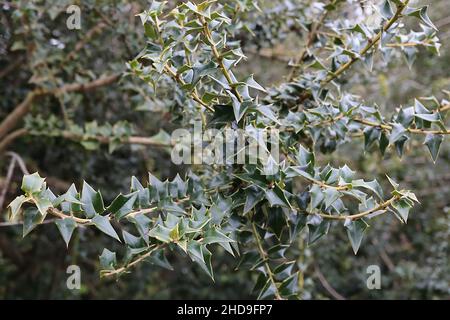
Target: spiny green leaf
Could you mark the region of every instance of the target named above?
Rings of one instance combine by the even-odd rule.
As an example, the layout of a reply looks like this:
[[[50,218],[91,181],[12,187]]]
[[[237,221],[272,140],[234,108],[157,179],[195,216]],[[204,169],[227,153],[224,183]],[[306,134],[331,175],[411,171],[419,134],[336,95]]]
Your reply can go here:
[[[126,244],[131,248],[141,248],[145,246],[145,243],[142,238],[138,237],[135,236],[128,232],[124,230],[122,230],[122,234],[125,244]]]
[[[170,238],[171,229],[170,229],[158,224],[152,229],[148,232],[148,236],[155,238],[160,241],[166,243],[171,242],[171,236]]]
[[[65,242],[67,247],[69,243],[74,230],[77,226],[77,224],[73,219],[68,217],[69,218],[60,219],[56,220],[55,223],[59,231]]]
[[[403,222],[406,223],[408,219],[409,212],[412,207],[411,203],[409,202],[405,199],[398,199],[400,200],[395,201],[392,203],[392,207],[398,212]]]
[[[164,250],[160,249],[162,250],[158,250],[149,257],[149,262],[160,267],[173,271],[174,270],[172,266],[165,255],[165,254]]]
[[[440,146],[443,140],[443,136],[438,134],[427,134],[424,143],[427,147],[434,162],[436,162],[436,160],[438,156],[440,148]]]
[[[135,203],[138,196],[138,192],[134,192],[132,193],[127,195],[123,195],[121,194],[115,198],[111,204],[107,209],[112,213],[115,214],[116,219],[119,220],[126,216],[128,214],[133,211],[133,208]]]
[[[112,226],[108,217],[107,216],[103,216],[96,214],[92,219],[92,221],[97,228],[104,233],[116,239],[120,242],[120,239]]]
[[[102,253],[99,257],[100,263],[101,268],[104,270],[114,270],[117,263],[116,253],[111,251],[106,248],[104,248]]]
[[[38,196],[33,198],[34,201],[39,211],[43,217],[45,217],[47,213],[47,210],[53,206],[51,201],[45,197],[44,197],[40,195]]]
[[[323,235],[327,234],[330,226],[330,222],[326,220],[322,220],[319,224],[308,224],[308,231],[309,229],[308,238],[308,245],[312,244],[321,238]]]
[[[221,232],[216,228],[212,228],[208,230],[205,233],[202,243],[206,245],[207,244],[215,243],[234,242],[234,240],[230,238]]]
[[[45,179],[40,177],[38,173],[36,171],[35,173],[28,175],[24,175],[21,188],[25,193],[30,194],[35,193],[41,191],[41,190],[44,185]]]
[[[102,214],[105,210],[102,197],[100,192],[95,191],[88,183],[84,181],[83,183],[81,199],[82,205],[84,212],[88,218],[93,218],[97,214]]]
[[[403,136],[406,131],[402,124],[398,123],[394,123],[393,125],[392,123],[392,128],[393,128],[389,137],[389,144],[393,144]]]
[[[35,227],[43,222],[44,218],[39,212],[36,208],[28,208],[24,210],[23,219],[23,237],[24,237],[32,231]]]
[[[20,211],[21,207],[27,200],[27,198],[23,195],[21,195],[17,197],[7,206],[10,208],[10,213],[9,220],[14,221],[17,215]]]
[[[347,234],[351,244],[353,250],[356,256],[362,241],[363,235],[368,226],[366,222],[362,219],[357,219],[359,220],[346,220],[344,224],[347,230]]]
[[[423,6],[423,7],[416,9],[412,8],[408,8],[405,13],[407,15],[416,17],[422,21],[424,23],[431,28],[437,31],[438,31],[437,27],[434,25],[428,16],[428,6]]]

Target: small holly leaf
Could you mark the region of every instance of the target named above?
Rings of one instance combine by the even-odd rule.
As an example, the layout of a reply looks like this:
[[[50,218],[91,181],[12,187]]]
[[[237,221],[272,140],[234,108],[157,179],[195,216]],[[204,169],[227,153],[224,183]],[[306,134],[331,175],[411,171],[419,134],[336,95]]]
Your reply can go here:
[[[389,182],[394,189],[397,190],[399,186],[399,184],[397,183],[391,178],[386,174],[386,176]]]
[[[260,300],[272,298],[274,297],[277,290],[272,282],[273,281],[267,280],[266,284],[264,286],[261,290],[259,294],[257,299]]]
[[[335,202],[335,201],[341,197],[341,193],[337,190],[333,188],[328,188],[324,191],[325,203],[325,207],[326,209]]]
[[[34,201],[40,213],[43,217],[45,217],[47,213],[47,210],[53,206],[51,201],[46,197],[41,194],[38,196],[33,198]]]
[[[122,234],[125,244],[127,244],[130,248],[137,249],[145,247],[145,243],[142,238],[138,237],[135,236],[128,232],[124,230],[122,230]]]
[[[256,108],[256,112],[257,111],[267,118],[273,121],[278,124],[281,124],[278,119],[278,118],[272,110],[270,105],[260,105]]]
[[[261,85],[254,80],[253,75],[250,75],[245,81],[246,84],[250,87],[263,92],[267,92]]]
[[[36,208],[31,208],[31,207],[24,210],[23,219],[23,237],[24,237],[32,231],[35,227],[43,222],[44,218]]]
[[[138,192],[137,191],[130,194],[126,195],[119,194],[107,208],[108,211],[115,215],[116,219],[119,220],[126,216],[128,214],[132,211],[135,203],[138,196]]]
[[[104,270],[114,270],[117,263],[116,253],[104,248],[102,253],[99,257],[101,268]]]
[[[323,220],[318,224],[312,224],[308,223],[308,231],[309,229],[308,238],[308,245],[312,244],[318,240],[324,235],[328,233],[330,225],[330,221],[324,220]]]
[[[43,177],[42,179],[36,171],[35,173],[28,175],[26,175],[23,177],[21,189],[26,193],[29,194],[35,193],[41,191],[42,188],[44,184],[45,180]]]
[[[215,228],[208,229],[205,233],[202,243],[206,245],[206,244],[217,243],[234,242],[234,240],[230,238]]]
[[[397,200],[392,203],[392,207],[397,211],[401,218],[402,222],[406,223],[408,219],[409,212],[412,207],[411,203],[407,200],[403,198],[398,200]]]
[[[419,19],[425,24],[429,27],[437,31],[438,31],[437,27],[434,25],[428,16],[428,6],[424,6],[420,8],[409,8],[405,11],[405,15],[412,16],[413,16]]]
[[[311,187],[310,191],[311,199],[311,203],[310,201],[311,208],[318,208],[324,199],[324,195],[322,189],[316,184],[315,184]]]
[[[162,242],[167,243],[171,242],[172,239],[171,238],[170,234],[172,230],[168,228],[158,224],[152,229],[148,232],[148,236],[156,239]]]
[[[364,179],[360,179],[352,181],[352,187],[355,188],[363,188],[368,189],[375,193],[378,197],[378,198],[383,199],[383,190],[377,180],[367,181],[362,180]]]
[[[103,200],[100,192],[96,191],[84,180],[82,189],[81,202],[83,203],[82,207],[87,218],[93,218],[97,214],[102,214],[105,210]]]
[[[278,206],[291,208],[291,206],[288,200],[287,199],[285,192],[277,185],[272,189],[270,189],[266,190],[265,194],[265,198],[268,200],[271,207]]]
[[[234,94],[229,91],[227,91],[232,100],[232,102],[233,110],[236,122],[240,123],[239,122],[245,114],[248,109],[252,104],[252,102],[248,101],[241,102],[236,98]]]
[[[389,144],[393,144],[402,137],[406,130],[401,123],[393,123],[392,125],[392,129],[391,133],[389,137]]]
[[[176,242],[180,239],[180,233],[179,224],[177,223],[172,229],[169,234],[171,241]]]
[[[150,228],[152,222],[150,218],[149,218],[143,214],[139,214],[128,218],[135,226],[138,232],[147,244],[148,243],[148,239],[149,235],[148,235]]]
[[[381,16],[386,20],[388,20],[392,18],[394,14],[390,3],[389,0],[384,0],[382,6],[381,4],[380,12]]]
[[[163,249],[161,249],[152,254],[149,258],[148,261],[153,264],[158,266],[172,271],[174,270],[172,266],[167,259],[165,255],[165,253]]]
[[[443,140],[443,136],[438,134],[427,134],[424,143],[427,147],[429,151],[433,161],[435,163],[438,156],[440,148],[440,146]]]
[[[228,216],[232,208],[233,203],[232,202],[231,198],[225,199],[221,197],[218,197],[217,200],[214,205],[210,207],[211,219],[212,223],[216,225],[220,225],[225,217]]]
[[[8,206],[10,209],[10,213],[9,220],[12,221],[14,220],[20,211],[21,207],[27,200],[27,198],[23,195],[16,197]]]
[[[386,133],[383,131],[382,131],[379,138],[379,148],[382,155],[384,156],[386,150],[389,145],[389,139],[387,137]]]
[[[202,270],[206,272],[211,278],[214,282],[213,269],[212,271],[211,259],[212,255],[210,251],[206,247],[206,245],[203,245],[196,241],[192,240],[187,243],[187,251],[192,260],[196,262],[200,266]]]
[[[245,214],[252,210],[256,205],[258,203],[264,199],[264,192],[260,189],[256,187],[252,186],[246,189],[245,188],[246,199],[244,207],[243,214]]]
[[[56,220],[55,223],[59,231],[65,242],[67,247],[69,243],[74,230],[77,226],[77,224],[73,219],[68,217],[69,218],[60,219]]]
[[[137,178],[133,176],[131,180],[131,193],[134,193],[136,190],[138,193],[138,197],[139,207],[144,207],[149,205],[149,190],[148,188],[144,188]]]
[[[107,216],[103,216],[96,214],[92,219],[92,221],[97,228],[104,233],[114,238],[120,242],[120,239],[116,232],[112,226],[108,217]]]
[[[355,255],[356,255],[358,251],[362,241],[363,235],[368,226],[366,222],[362,219],[355,220],[351,220],[347,219],[344,224],[347,230],[347,234],[351,244],[353,250]]]

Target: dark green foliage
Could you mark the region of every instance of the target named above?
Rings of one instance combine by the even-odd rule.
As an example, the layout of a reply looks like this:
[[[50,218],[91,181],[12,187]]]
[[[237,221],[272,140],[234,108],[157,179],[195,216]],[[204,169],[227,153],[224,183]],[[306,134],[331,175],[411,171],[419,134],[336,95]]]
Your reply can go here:
[[[282,1],[276,5],[251,1],[231,0],[227,1],[185,2],[179,5],[154,1],[137,15],[143,27],[139,30],[119,19],[117,31],[131,47],[111,58],[111,71],[120,74],[120,82],[110,96],[98,100],[106,106],[79,114],[76,106],[83,102],[96,105],[95,97],[82,99],[75,89],[54,93],[73,73],[72,64],[60,56],[47,60],[45,52],[29,52],[38,62],[50,64],[50,76],[39,69],[34,75],[36,88],[50,90],[58,102],[59,110],[49,107],[27,114],[24,127],[30,139],[46,141],[52,146],[49,157],[61,151],[71,170],[84,173],[76,185],[71,183],[63,190],[52,191],[49,181],[36,173],[23,175],[21,193],[9,203],[10,221],[23,221],[23,236],[28,235],[35,227],[52,219],[68,248],[75,242],[78,251],[85,245],[78,238],[92,237],[92,228],[110,237],[94,239],[103,248],[98,251],[101,278],[142,276],[140,265],[165,275],[171,271],[189,273],[186,278],[203,281],[200,271],[213,280],[206,286],[226,285],[236,264],[240,274],[253,273],[252,283],[244,281],[248,294],[259,299],[287,299],[308,298],[313,289],[306,272],[315,248],[333,260],[359,251],[368,256],[375,248],[363,249],[370,239],[383,232],[384,221],[395,217],[402,223],[407,223],[412,208],[419,202],[409,185],[395,182],[403,179],[380,178],[369,170],[360,170],[351,157],[335,157],[340,161],[324,162],[329,153],[335,155],[352,143],[354,149],[380,159],[406,158],[407,151],[420,137],[435,163],[449,131],[446,127],[448,102],[433,96],[417,98],[411,105],[397,106],[389,116],[377,104],[364,101],[343,80],[351,74],[376,74],[381,59],[390,64],[403,54],[410,69],[421,47],[438,54],[440,46],[436,27],[428,16],[428,7],[412,8],[408,1],[380,1],[375,12],[376,23],[357,22],[339,18],[339,10],[352,4],[337,0],[325,4]],[[256,157],[256,163],[182,166],[165,166],[174,143],[169,133],[178,128],[190,128],[196,120],[205,129],[214,128],[221,131],[240,128],[270,155],[268,148],[259,140],[258,129],[280,129],[280,159]],[[285,82],[271,87],[258,83],[259,75],[248,72],[246,50],[256,45],[258,49],[280,43],[294,30],[307,34],[305,50],[290,65],[291,74]],[[33,15],[45,14],[39,9],[25,5],[18,13],[40,25]],[[74,164],[85,152],[100,168],[79,168]],[[81,75],[76,73],[75,81],[85,85],[94,79],[91,74]],[[64,163],[46,167],[46,174],[64,172]],[[12,51],[27,50],[23,39],[14,43]],[[143,145],[152,150],[138,162],[136,154],[144,152]],[[140,117],[148,112],[162,116],[157,120]],[[117,162],[118,170],[107,168],[107,160]],[[98,48],[86,56],[101,52],[107,62],[105,48]],[[124,183],[131,176],[130,188],[121,194]],[[327,243],[336,246],[336,252],[328,253]],[[177,275],[171,275],[173,283],[182,282]],[[127,3],[122,3],[117,10],[127,11]],[[67,146],[61,140],[81,143]],[[327,33],[317,33],[326,24]],[[43,39],[48,36],[43,29],[39,34]],[[268,166],[276,171],[265,175]],[[143,179],[142,171],[153,172]],[[171,297],[171,292],[154,297]],[[174,296],[183,297],[185,288]],[[320,23],[311,19],[318,14]]]

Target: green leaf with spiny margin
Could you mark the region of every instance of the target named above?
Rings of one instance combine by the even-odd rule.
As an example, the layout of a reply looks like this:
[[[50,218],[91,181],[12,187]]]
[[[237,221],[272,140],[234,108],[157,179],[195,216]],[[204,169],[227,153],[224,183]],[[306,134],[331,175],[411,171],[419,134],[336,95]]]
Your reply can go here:
[[[77,226],[77,224],[72,218],[68,217],[67,218],[61,219],[56,220],[55,223],[62,237],[65,242],[67,247],[68,247],[73,232]]]
[[[139,214],[126,218],[134,224],[138,232],[147,244],[148,243],[148,239],[149,235],[148,235],[150,228],[152,222],[150,218],[149,218],[143,214]]]
[[[318,240],[323,236],[328,233],[330,225],[330,221],[324,220],[323,220],[318,224],[309,224],[308,222],[308,231],[309,229],[308,238],[308,245],[312,244]]]
[[[429,151],[433,161],[435,163],[438,156],[441,144],[443,140],[443,135],[437,134],[430,134],[430,133],[426,135],[424,143],[427,147]]]
[[[145,207],[149,205],[149,190],[148,188],[144,188],[137,178],[134,175],[131,179],[131,193],[138,192],[138,197],[139,207]]]
[[[291,206],[283,190],[276,184],[275,184],[274,188],[266,190],[265,193],[265,197],[268,201],[271,207],[278,206],[291,208]]]
[[[38,173],[36,171],[35,173],[28,175],[26,175],[23,177],[21,189],[26,193],[29,194],[35,193],[41,191],[41,190],[44,185],[45,179],[40,177]]]
[[[163,249],[160,249],[155,252],[149,257],[148,261],[153,264],[166,269],[173,271],[174,269],[170,263],[165,255],[165,253]]]
[[[368,226],[366,222],[362,219],[355,220],[351,220],[347,219],[344,224],[347,230],[347,234],[353,250],[355,255],[356,255],[358,251],[362,241],[363,235]]]
[[[250,75],[245,81],[246,84],[250,87],[263,92],[267,92],[266,91],[260,84],[255,81],[253,75]]]
[[[405,15],[412,16],[413,16],[419,19],[429,27],[437,31],[438,31],[437,27],[434,25],[428,16],[428,6],[424,6],[422,7],[417,9],[413,8],[407,8],[407,10],[405,10]]]
[[[44,218],[36,208],[31,208],[31,207],[24,210],[23,219],[23,237],[24,237],[32,231],[35,227],[43,222]]]
[[[103,270],[114,270],[117,263],[116,253],[111,251],[106,248],[104,248],[101,255],[100,256],[99,255],[100,265]]]
[[[314,153],[313,153],[309,151],[301,145],[299,147],[299,151],[296,158],[300,166],[307,166],[314,167],[315,163],[315,158]],[[307,172],[311,174],[313,173],[309,172]]]
[[[120,239],[116,232],[112,226],[108,217],[107,216],[103,216],[96,214],[92,219],[92,221],[97,228],[104,233],[114,238],[120,242]]]
[[[360,179],[352,181],[352,184],[353,188],[363,188],[368,189],[375,193],[378,197],[378,198],[383,199],[383,190],[377,180],[367,181],[362,180],[364,179]]]
[[[207,244],[215,243],[234,242],[234,240],[230,238],[215,228],[211,228],[205,232],[204,237],[202,243],[206,245]]]
[[[126,244],[131,248],[141,248],[145,247],[145,243],[143,239],[141,237],[137,237],[128,232],[124,230],[122,230],[122,234],[125,244]]]
[[[333,188],[326,188],[326,190],[322,193],[324,193],[325,207],[326,209],[331,205],[338,199],[341,197],[341,193],[337,190]]]
[[[202,270],[206,272],[211,278],[214,282],[213,269],[212,271],[211,259],[212,255],[210,251],[206,247],[206,245],[203,245],[196,241],[192,240],[187,243],[187,251],[192,260],[196,262],[200,266]]]
[[[397,200],[392,203],[392,207],[397,211],[401,218],[402,222],[406,223],[408,219],[409,212],[412,207],[412,205],[409,201],[404,198]]]
[[[257,204],[258,203],[264,199],[264,192],[260,189],[256,187],[252,186],[249,187],[245,189],[246,199],[244,206],[243,214],[245,214],[252,210]]]
[[[393,125],[392,123],[392,130],[389,137],[389,144],[393,144],[397,141],[403,136],[406,131],[402,124],[398,123],[394,123]]]
[[[10,213],[9,220],[12,221],[14,220],[20,211],[22,205],[27,201],[27,197],[23,196],[25,195],[21,195],[17,197],[7,206],[10,208]]]
[[[158,224],[148,232],[148,236],[156,239],[162,242],[167,243],[171,242],[172,238],[171,240],[170,234],[172,230],[163,226],[159,224]]]
[[[126,195],[119,194],[107,208],[108,211],[115,215],[116,219],[119,220],[126,216],[128,214],[133,211],[133,208],[135,203],[138,196],[138,192],[137,191],[130,194]]]
[[[211,219],[212,223],[216,225],[221,225],[221,224],[223,220],[230,212],[233,204],[231,198],[230,198],[225,199],[220,196],[215,200],[214,205],[210,207]]]
[[[49,208],[53,207],[53,206],[52,202],[47,198],[48,197],[42,196],[42,193],[37,196],[38,197],[33,197],[33,200],[40,213],[43,217],[45,217]]]
[[[394,14],[390,3],[388,0],[384,0],[381,6],[380,11],[381,16],[386,20],[388,20],[392,18]]]
[[[259,105],[256,109],[257,113],[258,112],[267,118],[273,121],[278,124],[282,124],[279,121],[278,117],[275,114],[271,108],[271,105]]]
[[[84,180],[82,189],[81,202],[83,203],[82,207],[87,218],[93,218],[97,214],[102,214],[105,210],[104,206],[103,199],[100,192],[96,191]]]

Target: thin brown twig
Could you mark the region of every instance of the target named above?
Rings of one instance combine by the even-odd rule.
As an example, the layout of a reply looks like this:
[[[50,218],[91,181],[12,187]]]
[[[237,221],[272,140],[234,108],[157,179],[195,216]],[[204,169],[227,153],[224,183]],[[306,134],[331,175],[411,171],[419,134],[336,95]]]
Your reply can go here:
[[[346,300],[346,298],[344,297],[335,290],[327,280],[321,271],[318,265],[316,263],[314,264],[315,268],[315,273],[317,277],[322,285],[327,291],[331,296],[337,300]]]
[[[143,254],[133,261],[122,267],[114,270],[106,270],[100,275],[103,277],[109,277],[115,275],[119,275],[131,268],[135,267],[138,264],[147,258],[156,250],[162,248],[163,245],[155,245],[149,247],[149,251],[144,254]]]
[[[5,136],[0,142],[0,154],[14,141],[18,138],[23,136],[27,134],[27,130],[23,128],[13,131]]]

